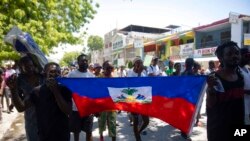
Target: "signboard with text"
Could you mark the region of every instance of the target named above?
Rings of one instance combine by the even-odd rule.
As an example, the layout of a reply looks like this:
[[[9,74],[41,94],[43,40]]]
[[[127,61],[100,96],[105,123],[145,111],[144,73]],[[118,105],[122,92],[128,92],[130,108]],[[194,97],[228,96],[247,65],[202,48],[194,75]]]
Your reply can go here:
[[[116,36],[113,41],[112,44],[112,50],[115,50],[123,48],[125,46],[125,42],[122,36]]]
[[[180,45],[180,56],[185,57],[189,57],[193,55],[193,53],[194,43],[192,43],[188,44]]]
[[[244,34],[244,45],[250,45],[250,34],[248,33],[249,34]]]
[[[124,58],[119,58],[118,61],[118,66],[125,66]]]
[[[143,48],[144,47],[143,40],[141,39],[135,39],[134,42],[134,48]]]
[[[211,48],[206,48],[194,50],[194,57],[211,56],[215,56],[215,54],[214,54],[217,48],[218,47],[213,47]]]

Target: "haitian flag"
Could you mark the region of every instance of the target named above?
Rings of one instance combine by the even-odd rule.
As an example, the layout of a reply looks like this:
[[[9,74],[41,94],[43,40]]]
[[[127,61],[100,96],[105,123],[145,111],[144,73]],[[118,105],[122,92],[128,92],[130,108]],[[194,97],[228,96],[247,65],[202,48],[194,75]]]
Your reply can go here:
[[[108,110],[120,110],[132,112],[158,118],[164,121],[186,133],[189,134],[193,126],[194,120],[198,111],[203,97],[206,84],[206,76],[173,76],[171,77],[137,77],[115,78],[58,78],[57,80],[62,84],[68,87],[73,93],[73,98],[81,116],[86,116],[95,113]]]

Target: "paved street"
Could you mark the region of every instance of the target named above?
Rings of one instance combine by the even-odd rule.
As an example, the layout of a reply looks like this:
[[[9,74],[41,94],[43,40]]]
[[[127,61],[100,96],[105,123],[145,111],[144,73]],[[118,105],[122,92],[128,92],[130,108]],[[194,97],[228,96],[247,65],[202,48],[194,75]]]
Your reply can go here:
[[[172,141],[184,141],[184,140],[180,135],[180,131],[165,123],[157,119],[153,118],[150,119],[150,124],[146,130],[148,134],[146,135],[142,135],[142,140],[145,141],[161,141],[165,140]],[[4,135],[3,139],[0,141],[26,141],[24,130],[23,118],[23,114],[19,114],[18,116],[13,123],[10,128]],[[122,113],[118,115],[118,123],[119,125],[117,131],[117,140],[120,141],[132,141],[134,140],[134,136],[132,131],[132,127],[130,126],[128,120],[127,115],[124,111]],[[194,127],[191,137],[194,141],[206,141],[206,131],[205,127]],[[94,122],[94,126],[93,133],[94,141],[99,141],[99,135],[98,130],[97,119],[95,118]],[[108,136],[108,131],[104,132],[105,140],[110,140]],[[202,116],[201,122],[205,125],[206,117]],[[85,140],[85,134],[81,132],[81,140]],[[71,134],[71,140],[73,141],[73,137]]]
[[[162,141],[166,140],[171,141],[185,141],[180,135],[180,131],[176,129],[162,121],[155,118],[151,118],[150,123],[147,129],[146,128],[147,134],[148,135],[142,135],[142,140],[145,141]],[[10,121],[8,122],[14,121],[10,128],[9,127],[5,127],[5,128],[9,128],[9,130],[5,132],[4,136],[1,141],[26,141],[24,129],[23,118],[23,114],[16,113],[14,114],[18,117],[14,120],[10,118],[9,117]],[[135,141],[133,133],[132,128],[129,124],[126,112],[122,112],[121,114],[118,114],[117,120],[119,125],[117,128],[117,140],[120,141]],[[192,132],[191,137],[193,141],[207,141],[206,136],[206,116],[204,116],[205,109],[204,105],[206,104],[204,102],[201,111],[203,116],[200,120],[203,126],[201,127],[194,127]],[[93,132],[94,141],[99,141],[99,137],[97,120],[95,117],[94,121],[94,125]],[[104,132],[105,140],[111,140],[108,136],[108,131]],[[85,133],[81,133],[80,139],[85,141]],[[7,116],[11,116],[11,114],[7,115],[8,114],[4,114],[5,118]],[[73,141],[73,135],[71,135],[71,140]],[[2,127],[1,125],[0,130]]]

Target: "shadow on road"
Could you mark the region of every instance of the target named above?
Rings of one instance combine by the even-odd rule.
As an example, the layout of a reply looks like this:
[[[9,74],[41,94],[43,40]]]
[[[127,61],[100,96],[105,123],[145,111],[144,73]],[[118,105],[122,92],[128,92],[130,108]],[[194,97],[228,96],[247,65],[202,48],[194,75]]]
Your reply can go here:
[[[11,126],[5,134],[1,141],[26,141],[26,138],[24,130],[24,119],[23,114],[20,114],[14,121],[11,125]]]

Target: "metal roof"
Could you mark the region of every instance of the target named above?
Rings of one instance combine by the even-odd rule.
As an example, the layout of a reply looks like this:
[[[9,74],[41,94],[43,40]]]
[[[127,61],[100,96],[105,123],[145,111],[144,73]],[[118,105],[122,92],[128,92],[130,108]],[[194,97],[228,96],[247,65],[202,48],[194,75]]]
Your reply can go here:
[[[227,19],[224,19],[214,22],[210,24],[204,25],[197,27],[193,28],[195,31],[207,28],[214,26],[217,26],[221,24],[228,23],[229,22],[229,18],[225,18]]]
[[[130,25],[124,28],[120,29],[120,31],[129,32],[133,31],[138,32],[148,33],[159,34],[164,33],[170,31],[169,29],[159,28],[150,27],[135,25]]]
[[[213,27],[216,26],[222,25],[223,24],[230,23],[229,20],[229,18],[227,18],[217,21],[214,22],[210,24],[199,26],[192,29],[196,31],[200,30]],[[250,17],[250,16],[246,15],[244,15],[240,14],[239,16],[238,14],[238,18],[249,17]]]
[[[177,25],[169,25],[167,26],[166,27],[166,28],[175,29],[181,27]]]

